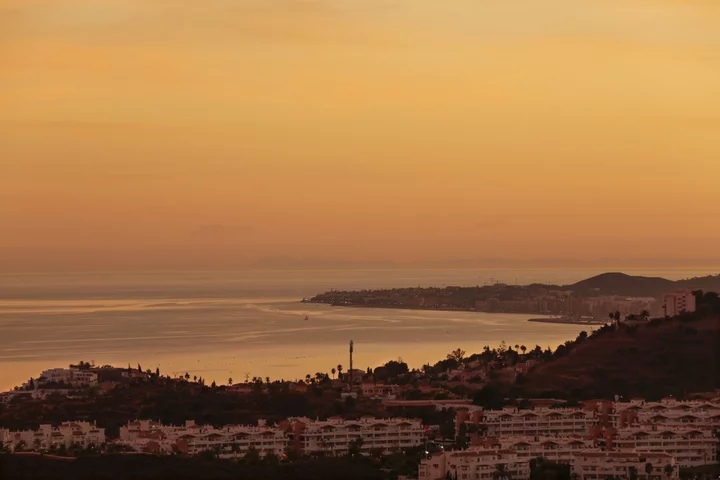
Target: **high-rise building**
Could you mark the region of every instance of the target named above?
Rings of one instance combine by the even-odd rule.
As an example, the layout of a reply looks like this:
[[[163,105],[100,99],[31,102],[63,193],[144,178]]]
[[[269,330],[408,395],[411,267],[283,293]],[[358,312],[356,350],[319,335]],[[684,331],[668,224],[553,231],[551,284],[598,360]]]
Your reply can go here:
[[[696,311],[696,302],[695,297],[691,291],[687,290],[682,290],[666,294],[664,297],[664,304],[665,314],[672,317],[684,313],[690,313]]]

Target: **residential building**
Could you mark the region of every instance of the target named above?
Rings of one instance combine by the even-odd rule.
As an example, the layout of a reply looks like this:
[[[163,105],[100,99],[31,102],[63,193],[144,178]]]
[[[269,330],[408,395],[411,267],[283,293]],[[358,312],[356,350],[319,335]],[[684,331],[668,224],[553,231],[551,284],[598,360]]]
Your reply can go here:
[[[385,419],[380,419],[372,417],[363,417],[358,420],[346,420],[339,418],[333,418],[323,421],[312,420],[305,418],[290,418],[285,425],[292,436],[292,446],[296,451],[307,454],[315,452],[323,452],[335,455],[343,455],[348,453],[350,447],[359,437],[362,441],[361,452],[366,453],[375,450],[389,453],[419,446],[423,443],[425,436],[425,430],[420,420],[399,418]]]
[[[666,294],[664,297],[664,304],[665,314],[668,316],[675,316],[684,313],[690,313],[696,311],[696,299],[692,292],[688,290],[681,290],[675,292]]]
[[[94,446],[98,447],[105,443],[105,429],[97,428],[94,423],[84,422],[66,422],[57,427],[43,424],[37,430],[9,431],[5,430],[2,434],[5,438],[4,442],[10,444],[10,448],[14,450],[21,445],[24,449],[33,450],[48,450],[55,447],[65,447],[78,446],[84,448]]]
[[[577,408],[551,408],[519,409],[510,407],[499,410],[486,410],[469,408],[464,412],[459,410],[456,420],[458,428],[460,422],[465,422],[468,426],[473,425],[469,430],[476,430],[483,435],[488,437],[527,436],[559,436],[586,435],[590,433],[592,428],[598,424],[599,418],[596,411]]]
[[[666,426],[653,424],[621,429],[615,433],[611,442],[611,447],[620,451],[631,450],[639,452],[657,452],[670,454],[675,458],[678,466],[682,468],[699,466],[716,463],[716,452],[718,441],[710,427],[704,427]]]
[[[579,452],[595,448],[595,443],[593,439],[581,436],[561,437],[540,437],[523,436],[519,437],[501,437],[494,442],[499,448],[516,452],[518,459],[529,462],[533,458],[542,458],[559,463],[571,464],[575,455]]]
[[[367,383],[362,384],[362,392],[363,396],[372,398],[389,399],[395,399],[401,388],[397,385],[390,385]]]
[[[98,382],[98,378],[97,374],[86,370],[58,368],[54,368],[42,372],[35,385],[40,389],[44,384],[51,383],[65,384],[74,387],[83,387],[96,385]]]
[[[529,478],[529,461],[519,458],[516,452],[509,450],[478,448],[472,448],[462,451],[441,452],[434,455],[429,459],[422,460],[419,466],[419,480],[445,480],[449,473],[450,478],[461,480],[471,480],[501,478],[506,475],[510,479]]]
[[[288,445],[288,434],[280,428],[267,426],[262,420],[257,426],[237,425],[230,425],[220,428],[204,425],[198,425],[192,420],[181,426],[168,426],[145,420],[130,423],[120,429],[120,438],[116,443],[126,445],[138,451],[157,453],[167,453],[178,452],[192,455],[205,451],[213,451],[223,458],[235,458],[243,456],[253,448],[261,456],[272,454],[279,456],[283,455]]]
[[[572,466],[574,473],[578,475],[579,480],[604,480],[608,478],[631,478],[631,469],[635,470],[638,480],[664,479],[675,480],[679,479],[679,470],[673,456],[665,453],[625,452],[608,451],[610,452],[589,451],[576,454]]]
[[[666,426],[686,426],[701,427],[705,426],[719,428],[720,424],[720,403],[712,401],[678,401],[674,399],[665,399],[659,402],[647,402],[641,399],[637,399],[629,402],[614,402],[610,412],[610,417],[613,427],[618,428],[640,424],[660,424]]]

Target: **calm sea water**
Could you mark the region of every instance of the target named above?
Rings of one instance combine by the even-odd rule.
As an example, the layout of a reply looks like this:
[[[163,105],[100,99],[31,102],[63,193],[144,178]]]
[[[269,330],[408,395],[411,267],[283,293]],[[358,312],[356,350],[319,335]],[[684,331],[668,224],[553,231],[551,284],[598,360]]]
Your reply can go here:
[[[555,346],[578,335],[581,326],[528,323],[526,315],[346,308],[303,304],[299,300],[330,289],[362,289],[412,286],[481,285],[492,281],[572,283],[600,272],[580,270],[437,270],[423,271],[378,270],[372,271],[261,271],[188,273],[0,275],[0,390],[8,389],[47,369],[83,360],[120,366],[141,364],[143,369],[160,367],[162,374],[197,375],[220,383],[244,381],[245,375],[288,379],[303,378],[306,373],[328,372],[339,364],[348,369],[347,342],[355,341],[355,367],[373,367],[400,356],[413,367],[439,360],[456,347],[471,352],[480,351],[484,345],[515,344]],[[696,270],[644,271],[629,272],[675,279],[713,272]]]

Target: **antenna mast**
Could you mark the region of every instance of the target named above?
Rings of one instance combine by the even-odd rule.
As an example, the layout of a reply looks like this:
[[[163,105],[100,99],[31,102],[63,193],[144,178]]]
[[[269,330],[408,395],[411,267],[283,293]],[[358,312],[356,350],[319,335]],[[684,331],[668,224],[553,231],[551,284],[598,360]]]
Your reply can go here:
[[[351,340],[349,343],[349,369],[348,374],[349,372],[348,381],[350,386],[352,386],[353,374],[353,358],[354,346],[354,342]]]

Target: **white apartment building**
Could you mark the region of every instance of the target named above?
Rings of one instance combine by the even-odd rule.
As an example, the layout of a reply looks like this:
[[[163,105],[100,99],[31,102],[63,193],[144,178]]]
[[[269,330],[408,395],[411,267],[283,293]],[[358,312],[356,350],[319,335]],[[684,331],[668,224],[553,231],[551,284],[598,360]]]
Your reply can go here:
[[[664,304],[665,314],[669,316],[675,316],[684,313],[690,313],[696,311],[696,299],[690,290],[681,290],[671,293],[669,293],[664,296]]]
[[[43,384],[53,382],[62,383],[76,387],[94,386],[98,383],[98,375],[89,371],[76,369],[54,368],[42,372],[35,384],[40,388]]]
[[[501,478],[500,471],[505,472],[508,478],[517,479],[529,477],[529,461],[519,458],[516,452],[509,450],[505,450],[478,448],[472,448],[464,451],[442,452],[434,455],[429,459],[422,460],[419,466],[419,480],[446,480],[448,472],[451,478],[461,480],[472,480]]]
[[[635,400],[630,402],[614,403],[610,415],[614,428],[620,428],[640,424],[660,424],[666,426],[720,427],[720,403],[704,401],[680,401],[670,399],[659,402],[646,402],[642,400]]]
[[[324,452],[335,455],[342,455],[347,454],[351,444],[359,438],[362,439],[361,453],[368,453],[373,450],[377,450],[387,453],[404,449],[416,447],[423,444],[425,433],[424,427],[419,420],[395,418],[391,419],[377,419],[373,417],[363,417],[358,420],[347,420],[334,418],[323,421],[315,421],[305,418],[293,418],[288,420],[293,437],[293,448],[303,453]]]
[[[592,427],[598,424],[599,418],[597,412],[588,410],[568,408],[558,409],[542,408],[522,410],[514,408],[506,408],[501,410],[483,410],[478,417],[476,414],[470,423],[478,426],[485,436],[495,437],[530,436],[558,436],[587,435]]]
[[[203,425],[198,425],[193,421],[188,421],[182,426],[168,426],[145,420],[130,423],[120,429],[120,438],[116,443],[129,446],[137,451],[164,453],[178,452],[192,455],[205,451],[215,451],[222,458],[237,458],[243,456],[253,448],[261,456],[271,454],[282,456],[288,446],[288,435],[283,429],[266,426],[262,420],[258,426],[238,425],[230,425],[219,428]]]
[[[673,480],[679,479],[679,472],[674,457],[668,454],[662,453],[628,452],[609,452],[589,451],[576,454],[572,466],[573,471],[579,476],[579,480],[604,480],[609,477],[630,478],[631,467],[635,469],[638,480],[666,479]],[[671,467],[672,471],[666,470]],[[651,470],[648,475],[648,468]]]
[[[97,428],[94,423],[84,422],[66,422],[57,427],[49,425],[40,425],[39,430],[8,431],[0,432],[6,444],[10,444],[10,448],[14,450],[21,445],[27,450],[47,450],[53,447],[63,446],[67,448],[76,445],[85,448],[92,446],[100,446],[105,443],[105,429]]]
[[[633,450],[639,452],[656,452],[670,454],[675,458],[678,466],[682,468],[699,466],[716,463],[716,452],[718,441],[711,428],[677,427],[678,426],[667,427],[660,425],[640,425],[642,426],[619,429],[615,434],[612,443],[612,448],[621,451]]]
[[[592,439],[579,436],[569,437],[534,437],[523,436],[519,437],[500,437],[497,441],[497,445],[503,450],[511,450],[516,452],[518,459],[524,461],[528,462],[533,459],[542,457],[553,462],[571,464],[575,455],[579,452],[595,448],[595,443]]]

